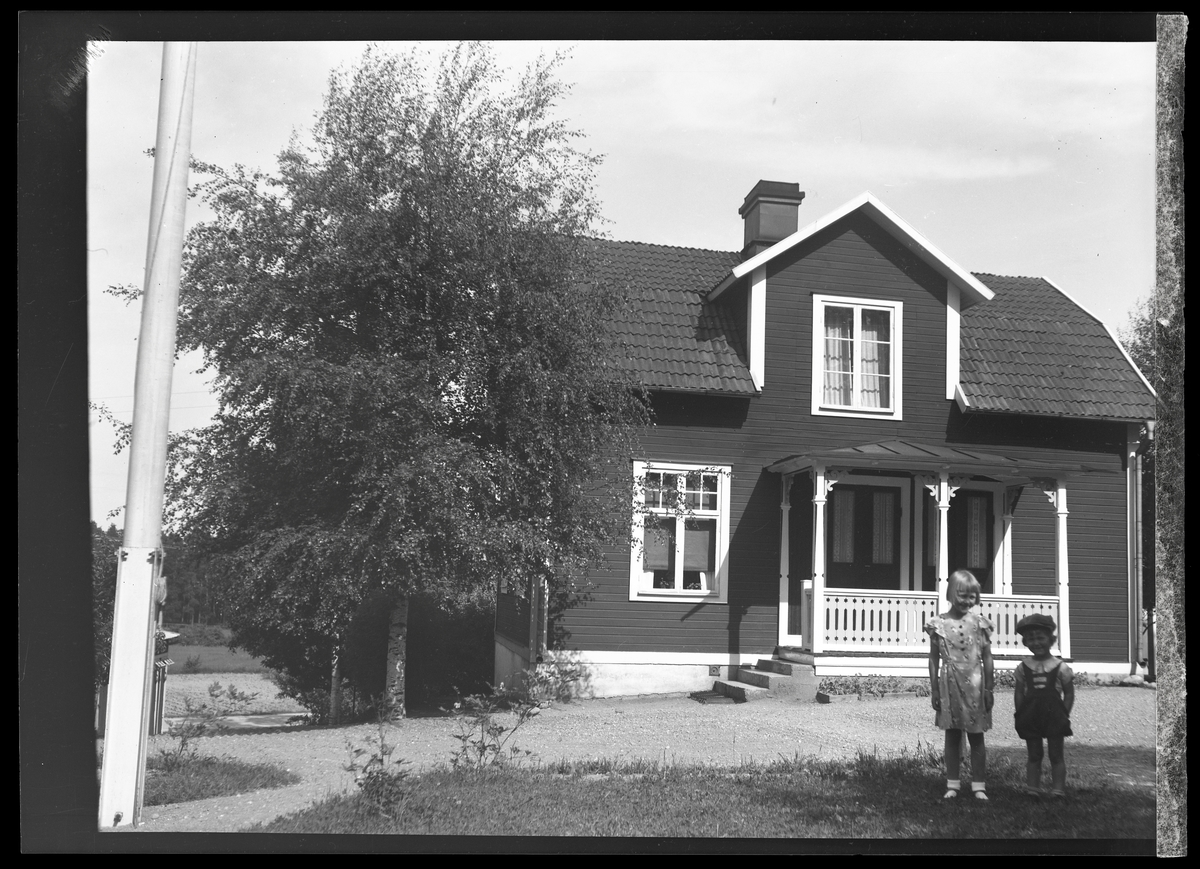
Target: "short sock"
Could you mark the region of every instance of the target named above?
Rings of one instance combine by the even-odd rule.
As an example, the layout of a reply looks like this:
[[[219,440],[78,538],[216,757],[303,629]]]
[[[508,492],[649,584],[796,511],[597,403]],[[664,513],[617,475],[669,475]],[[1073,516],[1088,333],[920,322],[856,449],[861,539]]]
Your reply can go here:
[[[961,790],[961,780],[953,780],[947,779],[946,786],[948,790]]]

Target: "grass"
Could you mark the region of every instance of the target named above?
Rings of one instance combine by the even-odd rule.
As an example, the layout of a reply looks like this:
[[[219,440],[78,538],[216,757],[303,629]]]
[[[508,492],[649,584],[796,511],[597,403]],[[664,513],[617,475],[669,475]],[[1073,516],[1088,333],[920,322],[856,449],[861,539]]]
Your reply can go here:
[[[444,768],[403,781],[403,795],[384,805],[365,799],[362,793],[337,796],[296,814],[252,827],[249,832],[543,836],[959,838],[1154,838],[1155,804],[1153,790],[1117,783],[1089,771],[1073,777],[1071,799],[1061,803],[1036,802],[1019,792],[1024,770],[1023,755],[996,758],[989,772],[989,803],[960,798],[951,804],[941,800],[944,782],[939,753],[920,745],[916,750],[888,756],[864,752],[846,761],[797,756],[767,765],[749,764],[733,768],[653,763],[566,762],[544,766],[461,771]]]
[[[186,756],[175,762],[163,754],[147,758],[144,798],[144,806],[155,806],[239,794],[265,788],[276,788],[298,783],[299,777],[277,765],[261,764],[250,764],[232,759],[203,756]]]
[[[167,656],[175,663],[170,672],[186,674],[193,673],[218,674],[241,673],[266,673],[267,669],[260,660],[251,656],[243,651],[232,651],[226,646],[198,645],[184,645],[176,643],[171,645]]]

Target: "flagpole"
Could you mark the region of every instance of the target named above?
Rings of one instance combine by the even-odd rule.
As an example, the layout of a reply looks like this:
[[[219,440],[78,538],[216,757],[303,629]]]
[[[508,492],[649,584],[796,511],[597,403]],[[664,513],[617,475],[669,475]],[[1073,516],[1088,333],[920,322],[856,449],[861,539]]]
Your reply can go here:
[[[161,573],[161,534],[172,375],[185,217],[197,47],[195,43],[164,43],[145,282],[136,370],[123,543],[118,568],[98,822],[102,829],[140,823],[142,804],[154,654],[155,584]]]

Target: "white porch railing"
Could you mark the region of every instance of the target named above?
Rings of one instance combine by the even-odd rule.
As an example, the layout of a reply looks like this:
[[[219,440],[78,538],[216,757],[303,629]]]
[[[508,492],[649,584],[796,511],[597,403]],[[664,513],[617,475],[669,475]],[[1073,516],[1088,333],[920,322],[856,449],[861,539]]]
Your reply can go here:
[[[823,631],[823,647],[825,651],[919,654],[928,651],[928,638],[923,629],[929,618],[937,614],[943,603],[935,592],[888,591],[826,588],[824,598],[824,605],[817,629]],[[979,609],[996,627],[992,640],[993,653],[999,655],[1024,654],[1025,648],[1015,630],[1016,623],[1026,615],[1039,612],[1058,620],[1058,599],[1053,596],[1031,595],[983,595]],[[811,614],[811,592],[806,589],[805,601]]]

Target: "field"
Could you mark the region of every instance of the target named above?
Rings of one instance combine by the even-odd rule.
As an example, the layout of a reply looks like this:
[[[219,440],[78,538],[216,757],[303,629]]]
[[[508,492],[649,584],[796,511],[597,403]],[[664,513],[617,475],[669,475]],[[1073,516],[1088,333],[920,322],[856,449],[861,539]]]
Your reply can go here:
[[[171,644],[167,657],[174,662],[170,670],[170,674],[194,674],[265,673],[266,669],[259,659],[254,658],[243,651],[232,651],[225,645],[193,645]]]

